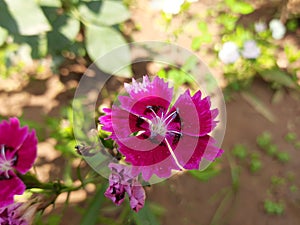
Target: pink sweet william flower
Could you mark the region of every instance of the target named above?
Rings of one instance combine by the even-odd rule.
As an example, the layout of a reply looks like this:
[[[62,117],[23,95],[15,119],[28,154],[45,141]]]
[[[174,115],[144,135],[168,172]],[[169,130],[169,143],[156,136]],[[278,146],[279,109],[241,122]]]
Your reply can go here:
[[[20,178],[18,178],[14,171],[24,174],[32,167],[37,155],[37,140],[36,136],[35,131],[29,132],[28,127],[20,127],[20,124],[18,118],[10,118],[10,121],[3,121],[0,125],[0,188],[0,208],[8,205],[14,202],[14,195],[20,195],[24,193],[26,187]]]
[[[9,205],[5,207],[0,208],[0,224],[3,225],[27,225],[32,224],[35,215],[41,203],[36,203],[32,204],[32,201],[29,201],[25,203],[14,203]]]
[[[131,167],[119,164],[111,163],[108,165],[112,172],[109,178],[109,186],[104,195],[112,200],[116,205],[120,205],[124,201],[126,192],[129,195],[130,205],[133,210],[137,212],[144,206],[145,200],[145,192],[142,186],[137,179],[137,177],[134,177],[131,172]]]
[[[143,177],[147,182],[155,173],[158,177],[165,178],[170,177],[173,170],[198,169],[201,160],[213,161],[217,157],[221,155],[222,150],[215,146],[215,140],[208,134],[218,125],[215,119],[218,114],[218,109],[210,109],[211,105],[209,97],[202,98],[200,90],[192,96],[188,90],[179,96],[176,102],[172,106],[173,91],[163,79],[156,77],[151,82],[147,76],[143,76],[143,82],[139,83],[133,79],[132,84],[124,84],[129,96],[119,96],[120,105],[115,105],[110,109],[104,109],[106,115],[99,118],[100,122],[103,126],[102,129],[111,132],[110,138],[116,141],[119,147],[119,151],[125,156],[125,160],[132,165],[132,174],[136,176],[141,172]]]
[[[28,225],[28,222],[23,218],[22,217],[22,212],[20,212],[20,209],[22,205],[21,203],[15,203],[6,207],[0,208],[0,224],[17,225]]]

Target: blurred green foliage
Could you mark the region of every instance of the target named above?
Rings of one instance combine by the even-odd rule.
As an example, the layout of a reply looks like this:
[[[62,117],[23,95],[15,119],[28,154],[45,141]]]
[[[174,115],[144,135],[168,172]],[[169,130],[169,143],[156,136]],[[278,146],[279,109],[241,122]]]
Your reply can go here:
[[[271,144],[272,138],[271,134],[268,132],[263,132],[262,134],[257,137],[257,143],[259,147],[263,148],[263,149],[268,147]]]
[[[114,71],[109,71],[108,66],[96,60],[111,51],[115,47],[126,44],[126,41],[122,34],[118,25],[130,18],[130,14],[127,8],[122,1],[102,0],[95,1],[83,0],[29,0],[25,1],[21,0],[0,0],[0,47],[3,48],[12,43],[29,46],[31,50],[31,56],[34,58],[42,58],[50,55],[54,58],[53,62],[62,62],[64,51],[72,51],[75,55],[84,56],[87,54],[96,64],[101,69],[108,73]],[[128,68],[117,75],[130,76],[131,72]],[[113,62],[119,65],[123,65],[125,59],[121,58]],[[129,55],[129,49],[125,48],[123,53]]]
[[[267,213],[270,214],[277,215],[281,215],[285,212],[284,211],[285,208],[283,204],[279,202],[275,202],[270,200],[265,200],[264,204],[264,208]]]
[[[201,20],[198,24],[198,29],[201,33],[200,35],[193,38],[191,48],[195,51],[199,50],[201,48],[202,44],[207,43],[211,43],[212,41],[212,36],[209,32],[208,26],[207,26],[206,22],[202,21]]]
[[[221,172],[221,168],[218,161],[214,162],[209,166],[209,167],[202,171],[196,170],[190,170],[189,173],[194,177],[200,181],[207,181],[217,176]]]
[[[296,141],[297,139],[297,134],[293,132],[290,132],[286,134],[285,139],[287,142],[292,143]]]
[[[241,144],[236,144],[238,145],[235,145],[232,151],[232,154],[236,157],[240,159],[245,159],[247,156],[247,150],[246,146],[245,146]]]
[[[252,24],[242,22],[243,18],[247,18],[248,14],[254,13],[256,9],[250,3],[243,0],[228,0],[218,3],[214,10],[207,11],[206,15],[197,18],[198,22],[197,27],[201,34],[193,36],[191,46],[191,50],[205,52],[205,47],[215,51],[216,55],[216,59],[209,64],[213,67],[222,67],[223,73],[228,85],[229,90],[237,91],[249,87],[254,77],[259,76],[263,79],[271,84],[273,88],[278,89],[282,87],[299,88],[297,81],[297,75],[299,72],[299,67],[296,62],[300,61],[300,50],[294,45],[283,39],[280,43],[272,38],[272,32],[268,29],[268,25],[264,18],[257,18],[257,21],[252,20]],[[232,42],[237,45],[239,53],[241,53],[245,42],[250,40],[255,42],[260,50],[259,56],[254,59],[248,59],[241,57],[233,63],[225,64],[221,64],[217,57],[218,52],[221,50],[222,43],[228,42]],[[218,35],[221,39],[221,43],[216,43],[216,38],[212,38],[208,20],[214,16],[219,27]],[[289,32],[295,32],[299,26],[297,19],[291,19],[286,22],[286,27]],[[260,22],[264,24],[265,30],[259,32],[255,31],[255,22]],[[282,58],[286,58],[288,62],[286,68],[282,68],[279,62]]]
[[[74,136],[73,129],[73,112],[71,108],[70,107],[62,110],[62,117],[64,117],[60,120],[57,120],[57,118],[47,118],[47,124],[50,130],[51,136],[57,140],[56,149],[60,151],[62,153],[67,157],[78,157],[78,155],[75,150],[75,147],[77,143]]]
[[[259,154],[255,153],[253,153],[251,154],[250,167],[250,171],[254,173],[260,171],[262,168],[262,162],[261,162]]]

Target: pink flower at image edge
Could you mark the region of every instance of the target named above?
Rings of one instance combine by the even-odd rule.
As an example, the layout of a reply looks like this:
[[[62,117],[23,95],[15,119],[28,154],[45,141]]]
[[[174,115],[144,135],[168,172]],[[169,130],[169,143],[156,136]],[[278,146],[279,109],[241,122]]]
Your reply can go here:
[[[2,121],[0,124],[0,188],[0,208],[8,205],[14,203],[14,195],[19,195],[23,194],[26,188],[25,185],[20,178],[16,175],[16,171],[21,174],[25,174],[32,167],[37,155],[37,139],[36,134],[34,130],[30,132],[27,126],[21,128],[18,118],[10,118],[9,121]]]
[[[132,173],[136,176],[141,172],[144,179],[149,180],[155,173],[158,177],[165,178],[170,177],[172,170],[199,169],[200,160],[204,159],[211,161],[220,156],[223,151],[215,146],[215,140],[208,134],[215,128],[217,124],[216,118],[218,114],[218,109],[210,109],[211,105],[209,97],[202,98],[200,90],[192,96],[188,90],[179,96],[179,97],[172,106],[171,103],[173,96],[173,88],[169,88],[167,82],[156,76],[151,82],[147,76],[143,76],[143,82],[138,82],[133,79],[132,84],[125,84],[125,88],[130,96],[119,96],[120,105],[111,107],[113,109],[104,109],[105,115],[99,118],[100,123],[103,125],[102,129],[111,132],[110,138],[116,141],[119,147],[119,151],[126,157],[125,160],[132,165]]]
[[[28,221],[27,221],[25,216],[24,218],[23,205],[22,203],[21,203],[13,203],[6,207],[0,208],[0,224],[19,225],[29,225]]]

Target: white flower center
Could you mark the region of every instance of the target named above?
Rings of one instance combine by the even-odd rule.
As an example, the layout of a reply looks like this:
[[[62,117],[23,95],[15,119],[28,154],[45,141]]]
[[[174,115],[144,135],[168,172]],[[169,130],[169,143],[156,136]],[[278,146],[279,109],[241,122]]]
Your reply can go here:
[[[165,118],[164,119],[164,114],[163,112],[160,118],[155,111],[154,111],[152,106],[148,106],[147,108],[153,113],[153,118],[152,120],[144,119],[149,123],[150,127],[151,134],[150,138],[154,137],[158,135],[164,136],[168,133],[176,133],[180,134],[180,133],[175,131],[169,130],[167,128],[170,123],[175,119],[177,115],[177,111],[172,112],[172,113]]]
[[[178,115],[178,109],[177,109],[171,113],[166,117],[164,117],[164,113],[163,112],[160,118],[155,111],[152,106],[147,106],[147,110],[148,109],[152,112],[153,116],[151,120],[147,118],[143,117],[139,117],[141,118],[147,122],[148,122],[150,128],[151,136],[150,134],[150,139],[159,135],[163,136],[168,149],[175,162],[180,169],[180,170],[184,171],[185,170],[181,164],[179,163],[177,158],[173,151],[173,150],[171,146],[166,137],[166,134],[169,133],[177,135],[182,136],[182,133],[178,131],[174,130],[170,130],[169,131],[168,126]]]
[[[150,125],[151,137],[157,136],[158,135],[165,136],[166,132],[167,132],[167,128],[165,122],[162,118],[153,118],[155,119],[151,120],[152,124],[151,122]]]
[[[16,160],[16,156],[11,159],[7,159],[6,156],[6,152],[5,145],[1,144],[3,145],[0,144],[0,149],[1,147],[0,152],[1,150],[0,155],[0,175],[3,174],[4,174],[4,175],[7,179],[9,178],[9,174],[8,172],[13,169],[12,166],[13,164]]]

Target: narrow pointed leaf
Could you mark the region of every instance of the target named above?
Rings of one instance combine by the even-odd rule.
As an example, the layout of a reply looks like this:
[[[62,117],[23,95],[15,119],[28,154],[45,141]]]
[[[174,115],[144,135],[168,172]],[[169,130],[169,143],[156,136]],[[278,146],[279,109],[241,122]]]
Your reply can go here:
[[[99,218],[100,209],[103,203],[105,198],[104,193],[106,189],[106,185],[103,185],[98,191],[95,195],[94,199],[92,201],[86,210],[80,225],[95,225],[97,224],[98,216]]]

